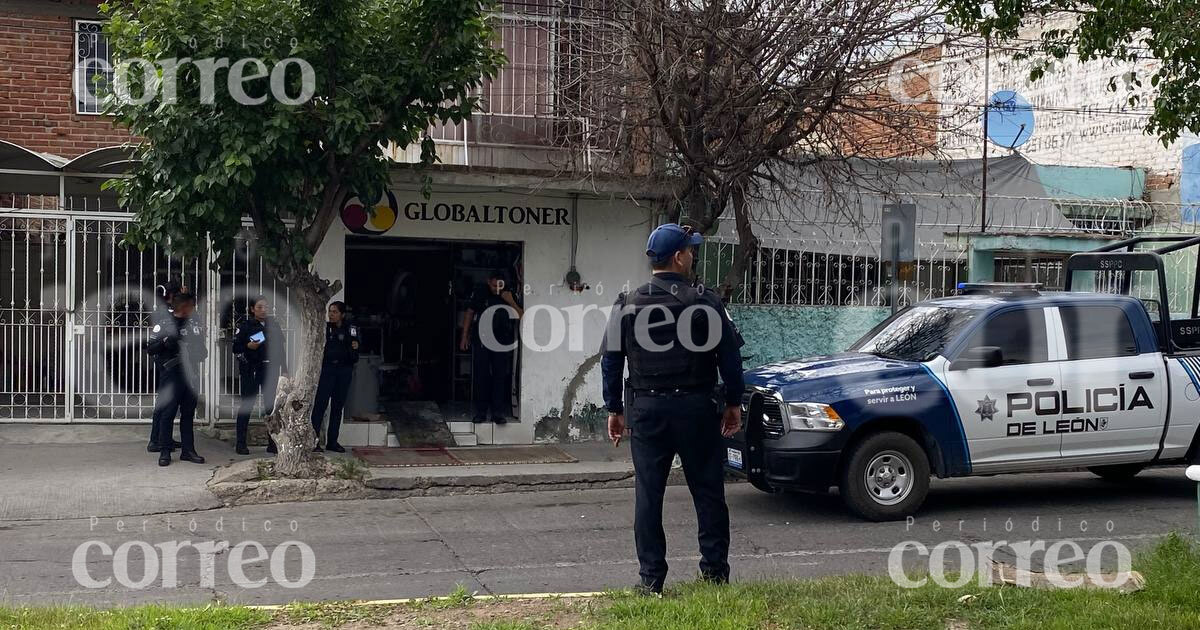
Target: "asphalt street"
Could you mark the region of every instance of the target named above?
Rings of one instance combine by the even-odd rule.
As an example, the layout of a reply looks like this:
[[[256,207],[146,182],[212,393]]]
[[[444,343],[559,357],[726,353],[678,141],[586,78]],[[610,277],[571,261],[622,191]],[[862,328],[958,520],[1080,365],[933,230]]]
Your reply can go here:
[[[459,584],[481,594],[592,591],[629,586],[637,579],[632,534],[632,490],[585,490],[577,491],[285,504],[158,514],[48,520],[0,520],[0,604],[125,604],[145,602],[285,603],[295,600],[408,598],[448,594]],[[766,495],[742,483],[726,486],[733,524],[732,563],[735,580],[857,573],[886,574],[888,554],[899,541],[916,540],[930,546],[948,541],[1076,540],[1086,551],[1101,540],[1116,540],[1136,550],[1173,531],[1196,531],[1196,490],[1178,468],[1151,470],[1129,483],[1111,485],[1082,472],[936,481],[926,506],[913,522],[867,523],[846,514],[836,496]],[[695,520],[686,488],[669,488],[666,512],[673,581],[693,578],[696,568]],[[198,551],[183,548],[172,562],[160,543],[258,543],[280,561],[274,578],[267,559],[255,562],[255,546],[243,546],[245,580],[232,578],[241,565],[232,551],[213,552],[207,573]],[[300,588],[289,588],[285,582],[303,582],[306,564],[312,577]],[[300,547],[285,543],[296,540],[312,550],[306,562]],[[919,567],[923,559],[910,553],[904,564]],[[260,587],[247,588],[246,580],[266,580]]]

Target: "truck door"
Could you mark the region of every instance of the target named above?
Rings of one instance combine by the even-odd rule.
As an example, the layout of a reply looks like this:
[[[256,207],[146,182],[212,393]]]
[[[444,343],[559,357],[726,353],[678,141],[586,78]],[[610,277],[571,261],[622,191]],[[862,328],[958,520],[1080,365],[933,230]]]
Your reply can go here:
[[[1060,449],[1060,436],[1056,433],[1047,434],[1043,430],[1043,420],[1055,426],[1061,415],[1053,396],[1060,378],[1059,363],[1051,360],[1051,347],[1056,349],[1057,331],[1051,335],[1044,307],[1029,307],[993,314],[976,329],[956,357],[946,363],[944,378],[958,408],[967,439],[973,472],[1021,470],[1027,462],[1058,459]],[[964,367],[955,360],[980,347],[1000,348],[1002,364],[994,367]]]
[[[1054,315],[1061,322],[1066,358],[1062,363],[1063,416],[1056,428],[1062,436],[1062,454],[1064,458],[1098,456],[1111,463],[1114,456],[1125,461],[1147,461],[1157,453],[1167,411],[1165,367],[1161,353],[1155,347],[1140,347],[1126,312],[1117,305],[1082,305],[1059,306]]]

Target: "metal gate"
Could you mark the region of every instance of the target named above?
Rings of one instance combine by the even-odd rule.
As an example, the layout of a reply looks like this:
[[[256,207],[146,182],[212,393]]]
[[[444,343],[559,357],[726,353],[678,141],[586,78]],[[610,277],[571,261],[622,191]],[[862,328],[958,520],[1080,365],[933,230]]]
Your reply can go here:
[[[267,273],[252,241],[243,235],[226,252],[199,258],[168,256],[158,245],[141,251],[121,245],[132,218],[127,215],[73,214],[14,211],[0,215],[0,422],[150,422],[156,383],[153,366],[143,349],[157,302],[155,287],[170,278],[192,288],[198,296],[196,318],[207,330],[209,358],[201,372],[199,420],[231,419],[235,416],[239,389],[237,367],[230,348],[235,327],[246,318],[247,303],[256,296],[266,296],[282,328],[291,338],[295,318],[288,307],[288,290]]]

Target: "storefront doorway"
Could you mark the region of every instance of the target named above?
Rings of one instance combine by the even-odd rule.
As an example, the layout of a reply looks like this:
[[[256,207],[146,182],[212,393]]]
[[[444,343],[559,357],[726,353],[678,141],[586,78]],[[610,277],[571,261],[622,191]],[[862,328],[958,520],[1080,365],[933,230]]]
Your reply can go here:
[[[344,299],[362,336],[361,359],[348,408],[350,412],[376,412],[394,420],[397,416],[413,417],[413,409],[435,410],[457,435],[467,430],[473,414],[472,354],[459,348],[460,324],[474,292],[484,290],[489,276],[499,271],[510,286],[523,286],[522,247],[520,243],[485,241],[461,241],[370,236],[348,236],[346,242]],[[511,394],[514,414],[518,411],[520,386],[519,351],[514,361]]]

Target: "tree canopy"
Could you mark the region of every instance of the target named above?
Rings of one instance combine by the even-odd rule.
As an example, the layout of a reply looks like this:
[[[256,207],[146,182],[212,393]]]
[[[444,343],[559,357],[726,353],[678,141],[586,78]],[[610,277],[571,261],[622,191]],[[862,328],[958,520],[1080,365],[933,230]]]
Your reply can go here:
[[[158,85],[148,96],[141,81],[146,63],[132,65],[127,99],[110,98],[110,112],[142,139],[132,177],[114,183],[127,206],[137,211],[137,223],[130,236],[134,243],[163,242],[168,236],[175,247],[196,250],[204,246],[206,232],[219,247],[240,231],[242,217],[249,214],[265,258],[283,278],[306,267],[336,215],[341,197],[349,191],[382,191],[390,165],[379,144],[391,142],[401,147],[422,141],[422,163],[434,161],[433,142],[425,135],[432,122],[461,121],[478,105],[473,94],[484,78],[495,75],[504,56],[492,47],[493,33],[487,18],[488,5],[469,0],[116,0],[101,5],[110,20],[106,28],[116,62],[138,58],[152,62]],[[312,85],[305,88],[301,61],[310,65]],[[270,88],[274,78],[280,78],[287,101]],[[240,62],[243,83],[228,79]],[[239,103],[237,87],[255,104]],[[205,78],[206,59],[215,70]]]
[[[265,425],[280,445],[274,471],[295,478],[321,475],[325,466],[311,453],[315,439],[310,417],[324,345],[324,308],[341,283],[320,277],[309,266],[345,199],[352,191],[369,203],[383,193],[392,163],[381,146],[403,148],[420,141],[422,166],[437,159],[428,131],[434,123],[462,121],[478,106],[474,95],[484,79],[496,74],[505,57],[493,47],[494,35],[489,18],[490,4],[474,0],[115,0],[101,5],[116,66],[107,103],[108,112],[139,137],[131,176],[110,182],[137,219],[127,238],[134,245],[169,242],[174,253],[200,253],[210,242],[218,251],[230,246],[249,215],[257,248],[276,279],[288,287],[288,301],[301,315],[297,342],[287,352],[299,362],[281,385]]]

